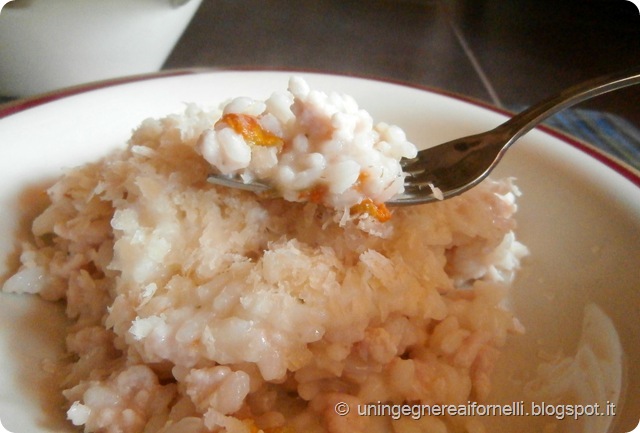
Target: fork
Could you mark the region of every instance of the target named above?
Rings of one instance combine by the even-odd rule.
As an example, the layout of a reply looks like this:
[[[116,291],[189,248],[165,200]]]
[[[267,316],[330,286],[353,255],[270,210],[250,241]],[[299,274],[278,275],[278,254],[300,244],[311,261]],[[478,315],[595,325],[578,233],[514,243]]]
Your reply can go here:
[[[458,195],[474,187],[487,177],[497,165],[509,147],[525,134],[549,117],[564,109],[601,94],[632,85],[640,82],[640,68],[610,74],[575,85],[530,107],[493,129],[486,132],[457,139],[419,151],[416,157],[399,161],[406,176],[403,193],[394,196],[385,204],[398,206],[422,204],[447,199]],[[229,187],[247,190],[257,193],[264,193],[272,188],[268,185],[257,182],[245,183],[237,177],[209,175],[209,182]]]
[[[564,109],[601,94],[632,85],[640,82],[640,67],[622,72],[610,74],[575,85],[530,107],[493,129],[486,132],[461,138],[419,151],[415,158],[402,160],[401,164],[407,176],[405,183],[405,191],[389,200],[386,205],[409,205],[426,203],[450,198],[458,195],[474,187],[484,180],[497,165],[509,147],[525,134],[549,117]],[[441,195],[434,192],[432,186],[438,188]]]

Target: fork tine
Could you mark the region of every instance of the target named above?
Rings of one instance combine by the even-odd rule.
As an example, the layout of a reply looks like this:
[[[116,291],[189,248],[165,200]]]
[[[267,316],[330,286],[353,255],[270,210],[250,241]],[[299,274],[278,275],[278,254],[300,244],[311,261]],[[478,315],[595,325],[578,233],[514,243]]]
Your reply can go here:
[[[425,203],[437,200],[433,188],[439,189],[445,198],[452,197],[465,191],[486,177],[486,160],[487,152],[482,152],[482,157],[478,158],[478,149],[487,138],[487,133],[460,138],[431,148],[421,150],[414,159],[400,161],[404,171],[408,175],[405,179],[405,192],[402,196],[392,200],[396,205]],[[469,182],[471,178],[476,180]]]
[[[260,193],[268,191],[271,187],[267,185],[257,182],[247,183],[242,182],[238,177],[230,177],[212,174],[208,176],[207,180],[209,183],[253,192],[256,193]]]
[[[437,170],[449,167],[457,160],[459,160],[462,153],[457,149],[462,141],[460,138],[452,141],[433,147],[422,150],[418,152],[417,156],[411,159],[403,159],[400,163],[404,172],[410,175],[414,182],[423,177],[425,173],[432,173]],[[468,148],[464,148],[464,152],[468,152]]]

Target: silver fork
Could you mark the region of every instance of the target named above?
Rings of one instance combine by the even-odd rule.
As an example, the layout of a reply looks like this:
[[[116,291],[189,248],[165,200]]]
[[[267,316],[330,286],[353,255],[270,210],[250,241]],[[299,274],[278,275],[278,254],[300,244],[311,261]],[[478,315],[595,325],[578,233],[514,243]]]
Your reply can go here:
[[[630,70],[612,74],[584,82],[569,88],[532,106],[490,131],[461,138],[419,151],[415,158],[401,160],[403,171],[407,174],[404,193],[395,196],[385,204],[389,205],[411,205],[427,203],[457,196],[475,186],[485,179],[496,166],[509,147],[521,137],[549,117],[566,108],[598,95],[635,84],[640,83],[640,67]],[[220,185],[261,193],[271,190],[270,186],[258,182],[244,183],[239,178],[210,175],[207,181]],[[434,188],[440,189],[441,194],[435,195]]]
[[[496,166],[509,147],[521,137],[549,117],[568,107],[598,95],[635,84],[640,83],[640,67],[630,70],[604,76],[575,85],[530,107],[490,131],[461,138],[420,151],[415,158],[401,161],[402,168],[408,174],[405,184],[405,192],[392,198],[387,205],[409,205],[425,203],[439,200],[434,194],[430,184],[440,189],[443,199],[454,197],[474,187],[487,177]]]

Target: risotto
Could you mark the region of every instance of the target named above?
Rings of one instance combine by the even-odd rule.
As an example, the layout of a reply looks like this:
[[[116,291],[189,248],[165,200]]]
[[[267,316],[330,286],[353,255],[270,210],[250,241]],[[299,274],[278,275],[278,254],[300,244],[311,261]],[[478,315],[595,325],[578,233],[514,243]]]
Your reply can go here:
[[[127,147],[98,161],[70,170],[48,190],[51,205],[32,222],[33,240],[22,245],[20,270],[3,285],[6,292],[36,293],[48,300],[64,300],[71,323],[66,341],[70,358],[62,385],[70,421],[87,432],[146,433],[268,433],[441,432],[478,431],[478,420],[468,417],[425,416],[419,419],[358,415],[357,406],[372,403],[464,404],[483,400],[489,392],[493,365],[509,333],[521,332],[517,321],[504,305],[510,284],[527,250],[514,237],[517,190],[510,180],[489,180],[459,197],[433,204],[391,209],[393,217],[385,222],[368,209],[352,210],[365,198],[378,204],[403,185],[396,161],[415,152],[398,127],[373,127],[369,116],[344,97],[316,102],[336,134],[343,134],[371,151],[345,152],[355,173],[338,188],[331,173],[339,152],[308,150],[321,142],[309,139],[306,147],[289,142],[308,133],[308,98],[316,94],[294,79],[293,96],[278,94],[257,109],[255,101],[240,99],[213,113],[190,104],[183,113],[144,121],[133,134]],[[282,165],[267,174],[255,164],[272,146],[255,145],[240,167],[215,156],[214,141],[230,127],[228,113],[260,117],[260,132],[283,140],[277,146],[299,153],[289,161],[295,183],[289,184]],[[274,181],[285,198],[264,197],[207,183],[212,166]],[[299,179],[312,166],[298,163],[315,152],[326,158],[308,184]],[[301,191],[326,186],[319,200],[301,199]],[[286,130],[277,130],[276,111]],[[364,129],[351,119],[352,115],[364,121]]]
[[[294,77],[289,81],[289,92],[275,93],[264,102],[245,97],[236,98],[224,106],[222,118],[211,128],[204,131],[199,140],[199,148],[204,158],[223,176],[238,176],[246,183],[258,181],[271,187],[281,196],[290,201],[310,201],[350,213],[366,213],[384,221],[390,216],[383,202],[404,191],[404,175],[399,162],[401,158],[414,158],[417,150],[398,126],[381,123],[374,124],[370,114],[359,108],[355,100],[347,95],[311,90],[303,79]]]

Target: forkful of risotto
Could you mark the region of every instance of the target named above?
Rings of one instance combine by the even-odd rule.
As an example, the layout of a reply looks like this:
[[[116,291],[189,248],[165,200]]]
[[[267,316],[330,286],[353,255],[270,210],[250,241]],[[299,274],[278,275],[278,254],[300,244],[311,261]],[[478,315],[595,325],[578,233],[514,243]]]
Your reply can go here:
[[[351,217],[370,216],[381,222],[387,221],[391,215],[384,202],[403,192],[405,175],[400,164],[401,158],[414,158],[417,153],[416,146],[407,140],[406,135],[400,127],[383,123],[374,123],[371,115],[359,107],[356,101],[348,95],[312,90],[302,78],[291,77],[287,92],[275,93],[264,102],[245,97],[235,98],[224,106],[221,118],[200,136],[198,147],[203,156],[213,167],[215,174],[209,177],[210,182],[277,196],[296,202],[307,201],[349,213]]]

